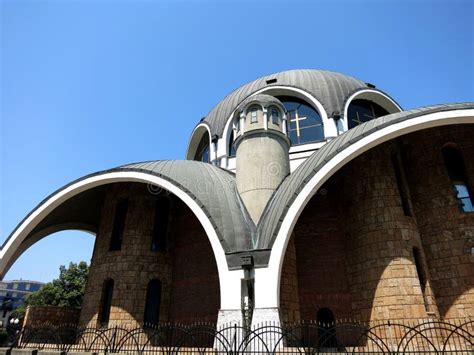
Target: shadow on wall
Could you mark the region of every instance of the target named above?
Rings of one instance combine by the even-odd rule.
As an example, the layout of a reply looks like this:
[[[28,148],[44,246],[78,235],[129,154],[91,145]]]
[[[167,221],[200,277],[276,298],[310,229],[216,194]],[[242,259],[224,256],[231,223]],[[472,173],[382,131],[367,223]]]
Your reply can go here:
[[[163,191],[150,191],[145,184],[129,183],[116,183],[108,186],[106,196],[102,210],[100,227],[94,250],[81,319],[81,324],[104,325],[138,326],[144,323],[156,323],[165,321],[187,323],[197,321],[216,321],[219,308],[220,293],[217,268],[211,246],[203,228],[191,210],[175,196]]]
[[[296,224],[286,252],[282,270],[280,295],[283,321],[315,320],[319,309],[328,308],[333,312],[336,319],[357,318],[363,321],[375,320],[424,319],[437,316],[438,306],[441,318],[467,317],[474,304],[472,279],[473,267],[466,248],[432,247],[436,240],[446,234],[455,235],[455,243],[466,243],[468,231],[474,232],[474,221],[471,215],[462,214],[453,202],[450,182],[445,177],[443,162],[436,158],[442,146],[434,137],[446,137],[447,131],[456,137],[456,142],[466,150],[465,156],[474,156],[473,144],[470,139],[474,134],[474,128],[449,126],[417,132],[373,148],[346,165],[328,181],[308,203]],[[392,155],[410,146],[417,147],[408,159],[401,160],[408,177],[397,175]],[[431,199],[444,195],[438,211],[434,209],[429,198],[420,199],[420,195],[429,195],[426,189],[431,189]],[[449,279],[445,278],[441,266],[450,260],[444,268],[450,270]],[[411,199],[410,211],[403,207],[403,199]],[[408,186],[408,195],[404,197],[403,184]],[[470,176],[474,165],[471,160],[469,167]]]

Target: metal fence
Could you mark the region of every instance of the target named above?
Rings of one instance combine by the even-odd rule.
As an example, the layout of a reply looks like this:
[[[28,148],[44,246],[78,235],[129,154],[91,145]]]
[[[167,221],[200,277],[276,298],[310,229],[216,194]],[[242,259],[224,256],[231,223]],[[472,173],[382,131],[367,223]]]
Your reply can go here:
[[[193,324],[189,325],[169,324],[131,329],[117,327],[107,328],[92,328],[72,326],[56,326],[44,324],[26,327],[15,332],[11,340],[11,348],[23,348],[67,352],[79,351],[97,353],[184,354],[322,354],[330,353],[349,354],[467,354],[472,355],[474,350],[473,339],[474,319],[456,322],[430,321],[413,323],[403,322],[368,323],[352,322],[338,322],[331,324],[324,324],[313,322],[304,322],[284,325],[280,324],[267,323],[248,329],[236,324],[216,328],[215,324]]]

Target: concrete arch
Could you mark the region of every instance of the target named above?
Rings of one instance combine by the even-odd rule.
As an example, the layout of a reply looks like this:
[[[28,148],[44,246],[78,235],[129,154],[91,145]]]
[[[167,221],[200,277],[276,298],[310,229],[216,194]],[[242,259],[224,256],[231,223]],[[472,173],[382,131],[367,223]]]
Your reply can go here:
[[[210,129],[207,123],[201,121],[194,129],[192,133],[189,141],[187,150],[186,155],[186,160],[194,160],[196,154],[197,148],[201,140],[207,132],[209,138],[210,148],[210,158],[211,162],[215,160],[215,150],[212,143],[212,139]]]
[[[469,107],[464,109],[442,110],[435,112],[422,113],[410,119],[395,122],[384,126],[370,134],[364,136],[336,154],[323,165],[300,189],[298,194],[289,207],[287,213],[283,216],[281,225],[274,240],[267,269],[256,269],[255,276],[256,280],[255,297],[255,308],[278,308],[280,303],[280,277],[287,245],[297,221],[300,215],[309,201],[326,181],[345,165],[366,151],[383,143],[406,134],[425,129],[449,125],[474,123],[474,109]]]
[[[360,99],[374,102],[383,108],[390,113],[402,112],[402,109],[398,103],[386,94],[378,90],[370,89],[362,89],[356,91],[346,99],[344,106],[343,118],[342,123],[342,130],[347,132],[348,128],[348,123],[347,119],[349,106],[353,100]]]
[[[41,203],[20,223],[1,248],[0,253],[0,275],[3,277],[18,256],[36,242],[51,233],[66,229],[84,229],[93,233],[97,232],[93,227],[79,224],[58,225],[48,230],[41,230],[33,235],[31,233],[49,214],[62,204],[81,193],[102,185],[121,182],[132,182],[152,184],[170,192],[185,203],[195,215],[203,227],[209,240],[215,259],[218,271],[221,294],[221,307],[224,307],[236,297],[240,303],[240,291],[234,289],[232,281],[234,272],[230,278],[224,250],[214,227],[210,220],[196,200],[182,189],[171,182],[160,177],[147,173],[132,171],[111,171],[88,176],[70,184],[52,195]]]

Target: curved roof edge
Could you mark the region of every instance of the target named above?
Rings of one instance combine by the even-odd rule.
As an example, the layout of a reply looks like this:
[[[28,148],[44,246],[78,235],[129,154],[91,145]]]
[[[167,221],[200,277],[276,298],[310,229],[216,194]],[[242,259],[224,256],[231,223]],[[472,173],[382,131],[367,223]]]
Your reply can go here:
[[[233,175],[225,170],[206,163],[187,160],[164,160],[160,161],[151,161],[129,164],[110,169],[88,174],[61,187],[46,197],[22,219],[5,240],[0,249],[2,251],[15,233],[26,220],[37,210],[49,200],[60,192],[77,183],[90,178],[117,172],[139,172],[157,176],[169,182],[182,190],[198,203],[200,207],[209,219],[218,236],[224,251],[229,252],[248,249],[252,232],[246,219],[245,211],[241,210],[235,185],[235,179]]]
[[[291,205],[307,183],[321,168],[340,152],[367,136],[377,131],[389,126],[421,116],[433,113],[469,109],[474,109],[474,103],[460,103],[458,104],[450,104],[431,106],[401,112],[383,116],[360,125],[348,131],[326,144],[320,149],[314,153],[290,175],[285,179],[273,195],[265,208],[257,228],[258,239],[256,242],[256,248],[261,249],[271,249],[283,221]]]
[[[367,84],[357,79],[337,72],[313,69],[298,69],[279,72],[267,75],[251,81],[241,86],[233,91],[218,103],[207,115],[204,120],[208,124],[211,129],[211,135],[215,134],[221,137],[227,120],[232,112],[246,99],[263,89],[270,89],[273,87],[281,87],[296,88],[305,91],[310,94],[321,103],[327,114],[331,115],[333,111],[342,111],[344,102],[348,95],[359,89],[368,88]]]

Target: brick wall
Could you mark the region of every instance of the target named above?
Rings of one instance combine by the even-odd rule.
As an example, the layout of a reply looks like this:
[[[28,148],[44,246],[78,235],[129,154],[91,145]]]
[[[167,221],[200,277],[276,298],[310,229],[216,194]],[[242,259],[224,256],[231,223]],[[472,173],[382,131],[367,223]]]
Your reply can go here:
[[[293,234],[288,243],[282,270],[280,290],[281,290],[280,297],[281,321],[286,322],[293,322],[301,320],[301,316],[299,298],[299,292],[297,270],[297,261],[295,245],[295,238]]]
[[[412,250],[414,246],[418,246],[420,238],[414,218],[404,215],[395,175],[391,159],[391,155],[395,148],[392,143],[388,143],[371,150],[354,160],[340,172],[344,177],[342,196],[343,215],[342,215],[345,232],[349,279],[352,297],[352,309],[355,317],[364,320],[397,320],[426,318],[427,315],[414,261]]]
[[[319,308],[326,307],[333,311],[335,318],[355,317],[365,321],[424,319],[429,317],[462,318],[473,313],[473,258],[468,251],[474,243],[474,214],[460,212],[453,194],[450,180],[446,173],[440,149],[448,140],[457,143],[463,151],[469,177],[474,175],[474,141],[474,129],[465,127],[446,127],[415,133],[372,149],[350,162],[326,183],[325,194],[318,193],[310,201],[301,215],[294,229],[294,251],[290,240],[282,271],[281,302],[283,320],[290,319],[293,310],[290,305],[291,293],[298,292],[301,319],[315,319]],[[392,155],[400,150],[404,151],[403,165],[406,175],[405,183],[413,206],[412,215],[405,215],[392,161]],[[418,248],[420,266],[427,281],[423,294],[412,248]],[[297,289],[291,287],[291,278],[296,269]],[[296,268],[291,267],[292,259],[296,259]]]
[[[73,325],[78,323],[81,310],[76,308],[65,307],[49,306],[28,306],[26,310],[25,316],[23,324],[25,326],[31,326],[31,325],[48,323],[54,325],[58,325],[69,324]]]
[[[470,249],[474,244],[474,213],[462,212],[457,204],[450,179],[446,171],[441,150],[446,143],[455,143],[463,155],[471,190],[474,186],[474,127],[470,125],[450,126],[421,131],[404,137],[405,162],[416,219],[419,227],[435,294],[441,317],[449,319],[471,316],[474,314],[474,258],[470,253]]]
[[[220,307],[220,297],[218,273],[213,253],[211,247],[204,230],[191,211],[181,202],[179,212],[175,219],[175,229],[171,260],[172,270],[172,277],[170,315],[169,319],[177,322],[186,323],[201,321],[209,321],[216,322],[218,311]]]
[[[348,284],[343,230],[340,227],[337,188],[332,184],[326,184],[310,202],[298,221],[294,231],[296,237],[295,244],[298,275],[299,299],[302,319],[313,320],[317,318],[317,311],[322,308],[329,308],[336,318],[351,318],[351,297]]]
[[[199,305],[203,313],[216,318],[219,306],[219,294],[217,270],[211,248],[204,231],[196,218],[188,208],[176,198],[171,196],[171,209],[168,236],[168,248],[166,252],[155,252],[151,250],[152,235],[155,213],[156,195],[149,192],[144,184],[122,184],[109,185],[102,210],[101,223],[95,244],[81,317],[81,323],[96,326],[101,303],[104,281],[110,278],[114,280],[114,288],[109,326],[119,324],[125,327],[135,327],[143,323],[148,282],[158,278],[162,284],[162,291],[160,311],[160,321],[184,321],[178,310],[191,306]],[[109,251],[109,247],[116,205],[119,198],[128,198],[129,202],[121,250],[117,251]],[[180,291],[180,285],[193,278],[189,272],[204,272],[200,279],[194,278],[195,284],[187,282],[187,295]],[[199,293],[204,288],[209,291],[211,301],[199,303],[193,296]],[[179,268],[177,260],[183,266]],[[189,246],[182,246],[188,242]]]

